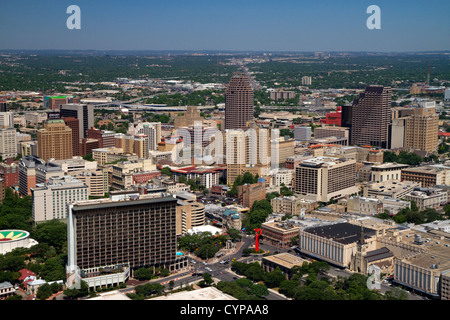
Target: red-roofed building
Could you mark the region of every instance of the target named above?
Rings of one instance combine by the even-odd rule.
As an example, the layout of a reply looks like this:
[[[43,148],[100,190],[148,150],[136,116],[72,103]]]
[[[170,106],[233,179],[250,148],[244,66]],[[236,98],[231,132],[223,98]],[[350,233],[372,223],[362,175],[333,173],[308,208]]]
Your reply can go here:
[[[450,137],[450,132],[448,132],[438,131],[438,136],[441,137]]]
[[[18,280],[22,281],[22,285],[26,290],[28,283],[29,283],[36,280],[36,274],[33,272],[27,269],[23,269],[19,270],[20,275],[21,274]]]

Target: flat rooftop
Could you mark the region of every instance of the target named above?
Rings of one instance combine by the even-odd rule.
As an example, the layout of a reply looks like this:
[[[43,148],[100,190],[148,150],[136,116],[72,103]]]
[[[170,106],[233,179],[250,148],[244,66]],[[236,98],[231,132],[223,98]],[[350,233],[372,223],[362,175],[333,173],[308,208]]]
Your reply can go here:
[[[316,227],[304,229],[305,232],[316,235],[320,237],[332,240],[342,244],[349,244],[357,242],[361,236],[361,226],[345,222],[343,223],[331,224],[323,226]],[[372,237],[376,235],[376,231],[372,229],[363,226],[364,238],[367,239]]]
[[[131,198],[114,200],[110,199],[100,199],[81,201],[77,201],[73,203],[72,211],[80,211],[99,208],[105,208],[126,206],[153,203],[173,202],[177,202],[178,200],[172,196],[162,196],[158,194],[148,194],[146,195],[141,195],[137,197],[133,197]]]
[[[147,300],[223,300],[237,300],[231,296],[224,293],[218,289],[214,287],[207,287],[201,289],[190,291],[183,291],[178,293],[172,294],[166,296],[162,296],[154,298]]]
[[[280,253],[280,254],[263,257],[263,260],[270,261],[277,264],[287,268],[290,269],[295,266],[301,266],[306,260],[303,259],[297,256],[287,253]]]
[[[439,271],[450,269],[450,239],[438,234],[437,235],[431,232],[424,232],[416,230],[410,230],[407,235],[402,237],[402,242],[412,245],[425,251],[405,259],[400,259],[406,262],[427,269],[432,269]],[[415,243],[416,235],[419,235],[423,241],[420,245]]]
[[[450,167],[440,166],[422,166],[418,167],[413,167],[405,169],[404,169],[401,171],[408,172],[422,173],[431,174],[438,173],[444,170],[449,170],[450,168]]]
[[[372,170],[381,169],[400,169],[407,168],[410,166],[406,164],[392,163],[385,163],[378,165],[374,165],[372,166]]]

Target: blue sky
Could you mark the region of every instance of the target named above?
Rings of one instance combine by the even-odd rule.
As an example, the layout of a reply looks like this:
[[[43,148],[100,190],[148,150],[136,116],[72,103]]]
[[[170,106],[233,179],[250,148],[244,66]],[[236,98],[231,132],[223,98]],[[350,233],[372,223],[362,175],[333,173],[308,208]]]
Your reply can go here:
[[[308,0],[228,0],[224,1],[212,0],[159,0],[114,0],[110,1],[96,0],[0,0],[0,49],[77,49],[116,50],[198,50],[317,51],[419,51],[450,50],[450,0],[409,1],[405,0],[342,0]],[[67,7],[73,4],[81,8],[81,30],[68,30],[65,22],[70,15],[66,13]],[[369,30],[365,24],[370,15],[365,10],[373,4],[381,8],[381,30]]]

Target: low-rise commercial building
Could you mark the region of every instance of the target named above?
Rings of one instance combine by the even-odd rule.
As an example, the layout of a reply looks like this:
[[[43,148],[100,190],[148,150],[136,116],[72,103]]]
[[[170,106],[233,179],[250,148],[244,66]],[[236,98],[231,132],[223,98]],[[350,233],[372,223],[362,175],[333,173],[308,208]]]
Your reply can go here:
[[[404,199],[410,201],[414,201],[420,211],[430,208],[436,209],[443,205],[445,205],[448,201],[448,195],[446,191],[436,188],[415,188],[410,194],[405,195]]]
[[[261,266],[265,272],[270,272],[275,270],[278,268],[286,277],[286,279],[292,279],[292,268],[295,266],[301,267],[307,261],[297,256],[287,253],[279,253],[281,254],[271,255],[266,257],[262,257]]]
[[[411,193],[415,188],[420,187],[420,183],[418,182],[405,181],[395,180],[390,180],[392,181],[378,183],[374,182],[365,183],[363,186],[363,197],[387,197],[395,199],[400,199],[404,198],[407,194]]]
[[[293,216],[296,215],[300,216],[303,213],[301,212],[308,213],[312,211],[318,207],[318,202],[311,200],[306,200],[293,196],[287,197],[278,197],[271,199],[271,203],[273,211],[273,213]]]
[[[300,229],[299,227],[293,224],[276,221],[270,221],[262,224],[261,227],[262,233],[261,235],[265,242],[269,242],[273,245],[281,247],[290,247],[291,243],[294,238],[298,237]]]
[[[401,179],[407,181],[420,182],[422,187],[432,187],[437,185],[441,185],[450,184],[450,167],[445,166],[441,165],[429,165],[425,166],[413,167],[410,168],[402,169],[401,174]]]

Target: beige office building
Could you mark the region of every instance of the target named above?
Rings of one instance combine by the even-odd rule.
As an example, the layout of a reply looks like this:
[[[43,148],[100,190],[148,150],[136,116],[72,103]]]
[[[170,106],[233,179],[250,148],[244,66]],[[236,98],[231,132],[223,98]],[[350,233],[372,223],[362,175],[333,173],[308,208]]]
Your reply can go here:
[[[2,158],[4,160],[8,158],[15,158],[17,155],[17,139],[16,130],[14,129],[0,129],[0,155]]]
[[[151,159],[140,159],[135,161],[124,161],[113,165],[112,179],[111,183],[111,187],[117,190],[126,190],[131,188],[134,183],[133,178],[133,174],[137,173],[154,171],[156,170],[156,166]]]
[[[66,126],[63,120],[57,119],[59,120],[48,120],[44,125],[44,129],[40,129],[37,133],[38,145],[38,157],[46,161],[51,158],[56,159],[70,159],[73,157],[72,134],[72,130]]]
[[[195,227],[203,226],[206,223],[205,208],[204,204],[197,202],[195,195],[187,192],[179,192],[174,195],[178,199],[176,211],[177,215],[176,222],[176,230],[177,236],[181,236],[187,234],[189,230]]]
[[[403,169],[402,168],[401,177],[402,180],[411,181],[421,183],[421,187],[427,187],[439,185],[446,185],[450,184],[450,167],[445,166],[441,165],[426,165],[424,166],[414,167]]]
[[[431,208],[437,209],[446,204],[448,200],[448,195],[447,191],[441,189],[435,188],[416,188],[410,193],[405,195],[404,199],[408,201],[414,201],[418,208],[420,212],[426,209]]]
[[[304,213],[308,213],[315,209],[318,205],[317,201],[307,200],[301,199],[294,196],[290,196],[288,197],[276,197],[271,200],[271,205],[274,213],[275,213],[293,216],[296,215],[300,216],[303,210]]]
[[[405,169],[409,167],[409,165],[394,163],[384,163],[379,165],[373,165],[371,168],[371,174],[370,181],[375,182],[385,182],[391,180],[401,180],[401,175],[402,169]]]
[[[356,160],[341,159],[330,157],[316,157],[318,158],[309,159],[302,162],[295,168],[295,174],[293,191],[301,197],[310,200],[315,200],[321,202],[328,202],[333,199],[338,199],[358,192],[356,185]]]
[[[88,195],[91,196],[102,197],[109,192],[108,176],[108,172],[106,168],[102,169],[88,170],[82,170],[70,171],[68,174],[76,179],[81,181],[85,183],[88,187]]]
[[[325,126],[321,127],[318,127],[314,129],[314,138],[317,139],[325,138],[330,137],[335,137],[346,138],[348,142],[350,138],[350,132],[349,128],[336,126]]]
[[[200,114],[200,112],[196,106],[187,106],[186,111],[183,115],[179,115],[175,116],[174,121],[174,128],[176,129],[181,127],[185,127],[194,126],[195,123],[198,123],[203,124],[204,119]]]
[[[92,150],[92,158],[96,161],[98,165],[103,165],[114,162],[119,160],[130,161],[134,161],[138,160],[138,156],[134,153],[127,153],[121,148],[111,147],[106,148],[100,148]]]
[[[414,113],[406,118],[405,123],[405,148],[409,148],[415,150],[419,150],[431,152],[437,152],[438,148],[438,144],[439,116],[436,112],[433,101],[432,107],[428,107],[428,103],[420,104],[421,108],[415,108]]]

